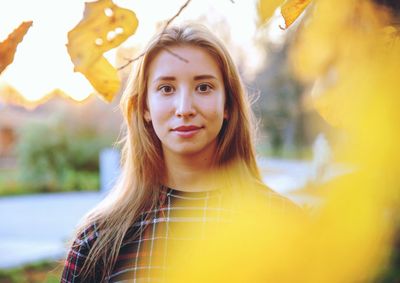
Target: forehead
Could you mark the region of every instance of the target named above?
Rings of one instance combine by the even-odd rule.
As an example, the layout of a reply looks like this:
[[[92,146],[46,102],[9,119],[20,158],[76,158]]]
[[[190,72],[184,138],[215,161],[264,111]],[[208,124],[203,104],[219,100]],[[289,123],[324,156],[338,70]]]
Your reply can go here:
[[[207,74],[212,75],[221,80],[222,78],[220,67],[217,60],[211,55],[207,49],[196,46],[188,45],[184,45],[182,46],[177,46],[169,47],[166,49],[161,49],[152,59],[148,67],[148,75],[150,84],[154,78],[161,76],[193,76],[201,74]]]

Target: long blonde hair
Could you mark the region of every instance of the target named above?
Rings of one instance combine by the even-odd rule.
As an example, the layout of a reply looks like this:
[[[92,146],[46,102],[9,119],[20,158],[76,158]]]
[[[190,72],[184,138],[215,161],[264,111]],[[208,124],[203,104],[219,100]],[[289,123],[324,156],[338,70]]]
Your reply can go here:
[[[217,61],[222,73],[225,87],[226,99],[226,108],[230,119],[224,122],[218,137],[216,157],[216,165],[221,167],[238,160],[255,180],[260,180],[260,176],[256,162],[253,141],[251,108],[237,69],[227,50],[219,39],[203,26],[192,24],[187,24],[180,27],[172,27],[168,28],[153,38],[145,50],[144,54],[139,60],[136,70],[132,75],[121,100],[121,105],[126,125],[126,134],[123,140],[122,159],[122,172],[119,180],[109,196],[92,211],[88,215],[77,231],[78,236],[88,226],[95,223],[100,236],[95,240],[82,270],[83,274],[87,275],[94,271],[95,266],[100,266],[102,273],[102,279],[109,275],[116,260],[124,235],[142,211],[157,205],[159,191],[165,178],[165,168],[161,144],[150,123],[146,123],[144,119],[144,113],[146,109],[148,70],[149,64],[160,50],[179,45],[192,45],[205,49]]]

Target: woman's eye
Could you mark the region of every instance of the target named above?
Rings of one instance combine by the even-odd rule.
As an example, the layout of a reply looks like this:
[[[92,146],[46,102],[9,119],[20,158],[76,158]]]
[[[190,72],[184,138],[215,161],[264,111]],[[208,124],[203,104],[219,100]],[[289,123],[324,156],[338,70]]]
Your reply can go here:
[[[208,84],[203,84],[205,83],[198,85],[197,89],[198,91],[203,93],[208,92],[212,89],[212,86]]]
[[[162,85],[164,86],[160,86],[159,89],[163,94],[171,94],[173,91],[174,90],[172,86],[168,85]]]

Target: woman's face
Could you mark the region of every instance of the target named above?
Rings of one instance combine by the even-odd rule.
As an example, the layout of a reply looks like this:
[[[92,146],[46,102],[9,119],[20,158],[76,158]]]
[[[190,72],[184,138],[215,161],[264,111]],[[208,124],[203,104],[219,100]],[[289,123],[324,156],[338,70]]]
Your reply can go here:
[[[151,121],[156,134],[161,141],[164,154],[186,156],[191,156],[199,154],[205,158],[211,158],[215,152],[218,135],[221,129],[223,120],[227,115],[225,108],[225,90],[222,75],[217,63],[212,56],[208,54],[206,50],[195,46],[188,45],[172,47],[162,50],[157,54],[149,65],[147,91],[147,109],[145,113],[145,120]]]

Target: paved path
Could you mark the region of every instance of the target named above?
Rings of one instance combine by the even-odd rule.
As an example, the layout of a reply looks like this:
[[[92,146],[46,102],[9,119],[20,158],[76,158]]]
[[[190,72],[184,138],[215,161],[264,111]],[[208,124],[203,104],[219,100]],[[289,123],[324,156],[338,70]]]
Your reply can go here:
[[[102,199],[102,194],[91,192],[78,192],[76,193],[66,193],[46,194],[0,198],[0,268],[7,268],[43,259],[58,259],[63,257],[65,252],[65,241],[70,238],[72,232],[82,215]]]
[[[50,259],[60,259],[65,256],[66,248],[66,241],[70,238],[75,227],[81,217],[104,197],[102,193],[92,192],[77,192],[73,193],[61,193],[8,197],[0,198],[0,268],[7,268],[39,260]],[[287,196],[294,201],[299,203],[310,202],[309,197],[290,194],[295,190],[305,185],[309,176],[310,167],[308,163],[276,160],[261,161],[261,168],[271,168],[263,171],[264,180],[270,187]]]

